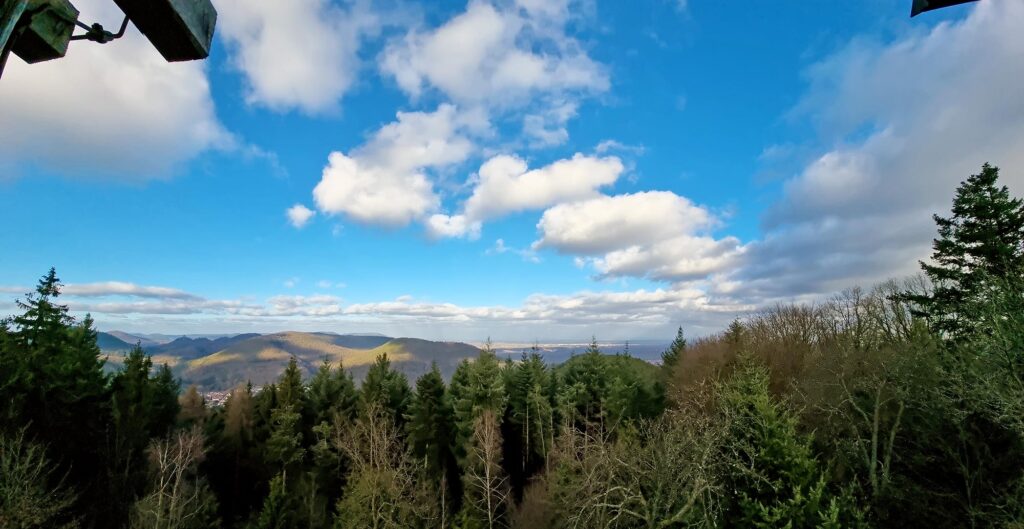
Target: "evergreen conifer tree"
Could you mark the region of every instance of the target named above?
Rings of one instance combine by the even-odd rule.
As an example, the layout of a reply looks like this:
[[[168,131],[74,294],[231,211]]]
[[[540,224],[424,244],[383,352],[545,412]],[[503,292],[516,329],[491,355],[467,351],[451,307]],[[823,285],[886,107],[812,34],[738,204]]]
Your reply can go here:
[[[276,390],[278,406],[289,406],[293,407],[297,410],[301,409],[303,402],[305,389],[303,384],[301,371],[297,364],[297,360],[295,356],[291,356],[287,365],[276,385]]]
[[[419,467],[426,479],[441,492],[439,499],[441,514],[450,512],[456,495],[460,489],[458,485],[458,469],[451,449],[454,439],[452,410],[440,371],[435,362],[430,370],[418,379],[407,419],[408,441],[413,460]]]
[[[921,312],[927,318],[934,330],[955,342],[972,334],[978,322],[978,307],[992,294],[991,290],[1007,279],[1020,278],[1024,272],[1024,201],[1010,197],[1007,187],[998,185],[998,168],[985,163],[980,173],[971,176],[957,188],[950,217],[934,216],[939,236],[933,243],[932,263],[921,263],[922,269],[932,282],[934,291],[926,295],[907,295],[908,299],[918,304]]]
[[[273,411],[271,420],[273,428],[266,445],[267,460],[280,470],[280,476],[287,486],[288,470],[297,468],[304,458],[303,437],[301,429],[301,416],[293,405],[281,405]]]
[[[452,380],[452,403],[456,434],[456,445],[464,448],[472,437],[476,419],[484,410],[490,410],[499,417],[503,416],[506,404],[506,394],[500,364],[495,354],[488,344],[479,354],[474,363],[465,362],[459,366]]]
[[[332,424],[336,418],[351,420],[355,415],[358,396],[351,375],[339,364],[336,368],[326,358],[310,380],[306,393],[305,414],[311,427],[325,423]]]
[[[523,352],[521,361],[505,369],[505,384],[508,395],[508,406],[503,426],[506,430],[505,442],[506,448],[505,457],[514,493],[517,498],[521,497],[522,489],[530,475],[542,466],[550,448],[553,425],[551,400],[548,394],[550,373],[538,349],[535,345],[530,353]]]
[[[67,476],[67,484],[81,491],[80,503],[89,523],[117,523],[117,506],[103,498],[109,492],[105,469],[108,463],[105,436],[110,426],[108,379],[104,372],[92,318],[87,315],[79,325],[69,314],[67,307],[56,302],[62,286],[53,268],[39,282],[35,291],[15,303],[23,312],[10,319],[0,349],[0,433],[23,428],[26,439],[52,450],[60,446],[60,457],[50,457],[57,463],[53,473]],[[66,442],[73,432],[75,443]]]
[[[661,354],[662,362],[662,368],[666,379],[669,379],[673,371],[685,352],[687,346],[687,342],[684,335],[683,328],[680,326],[677,331],[677,335],[666,351]]]
[[[365,409],[374,405],[379,405],[381,409],[393,414],[396,421],[402,423],[409,403],[411,391],[406,376],[402,373],[393,369],[386,354],[382,354],[377,357],[375,362],[368,371],[360,389],[361,406]]]
[[[164,437],[174,425],[180,410],[178,398],[180,391],[180,382],[174,375],[170,367],[165,363],[159,366],[149,380],[150,391],[148,404],[149,414],[148,428],[150,437]]]
[[[284,476],[280,474],[271,479],[269,493],[264,502],[259,514],[250,526],[250,529],[292,529],[296,526],[296,514],[295,501],[286,489]]]
[[[723,422],[728,427],[721,448],[726,465],[725,490],[730,491],[724,511],[724,525],[731,527],[839,528],[844,526],[842,520],[858,513],[842,512],[847,503],[830,493],[827,487],[827,477],[812,451],[811,440],[797,431],[797,416],[770,395],[768,370],[755,364],[751,358],[743,358],[739,370],[722,390],[723,397]]]

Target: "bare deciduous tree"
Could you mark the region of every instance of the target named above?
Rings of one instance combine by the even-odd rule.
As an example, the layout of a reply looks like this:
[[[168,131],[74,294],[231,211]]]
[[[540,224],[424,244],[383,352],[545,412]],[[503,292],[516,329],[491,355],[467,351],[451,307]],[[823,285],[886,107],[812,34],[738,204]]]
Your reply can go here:
[[[547,485],[554,504],[559,505],[558,523],[568,528],[623,527],[665,528],[684,526],[713,526],[715,522],[717,483],[717,439],[721,429],[711,428],[708,421],[693,414],[679,414],[654,422],[643,423],[628,437],[612,442],[607,438],[572,429],[563,433],[556,451],[556,471],[547,477]]]
[[[349,460],[350,472],[344,495],[338,503],[338,519],[342,527],[365,527],[375,529],[404,528],[416,525],[428,527],[437,526],[439,516],[437,510],[438,501],[433,496],[442,492],[428,490],[418,478],[416,466],[408,455],[393,416],[383,410],[379,403],[374,403],[352,424],[335,430],[335,444]]]
[[[149,449],[149,458],[153,479],[152,492],[136,503],[132,519],[132,527],[140,529],[167,529],[206,528],[216,524],[216,501],[198,472],[198,467],[205,457],[203,434],[197,426],[190,429],[174,432],[166,439],[153,441]]]
[[[483,520],[489,529],[508,526],[506,512],[509,506],[511,492],[508,477],[501,466],[502,453],[502,439],[499,421],[492,410],[486,409],[475,419],[472,441],[467,457],[467,466],[464,478],[467,507]]]
[[[51,466],[42,447],[26,440],[24,429],[9,436],[0,436],[0,527],[7,529],[26,529],[40,527],[57,527],[70,528],[77,527],[77,522],[68,519],[67,511],[75,503],[75,495],[61,486],[51,486]]]

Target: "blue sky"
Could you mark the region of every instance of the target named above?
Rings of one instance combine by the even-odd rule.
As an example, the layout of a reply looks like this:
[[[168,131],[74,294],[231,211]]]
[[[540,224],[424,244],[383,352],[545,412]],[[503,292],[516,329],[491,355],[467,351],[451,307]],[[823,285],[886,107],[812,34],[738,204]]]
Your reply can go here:
[[[929,216],[946,208],[956,183],[987,161],[1000,165],[1011,188],[1019,190],[1024,159],[1024,67],[1023,6],[1013,0],[985,0],[908,19],[909,0],[747,2],[627,2],[526,0],[417,3],[215,0],[220,15],[213,51],[205,63],[166,64],[136,31],[111,44],[74,43],[65,59],[29,66],[13,58],[0,85],[0,290],[10,302],[53,265],[66,284],[66,300],[78,313],[91,312],[103,329],[177,333],[296,330],[375,332],[432,338],[513,340],[661,338],[680,325],[697,335],[715,331],[733,318],[773,303],[819,299],[847,287],[907,276],[926,255],[933,231]],[[80,1],[82,18],[115,27],[120,16],[108,1]]]

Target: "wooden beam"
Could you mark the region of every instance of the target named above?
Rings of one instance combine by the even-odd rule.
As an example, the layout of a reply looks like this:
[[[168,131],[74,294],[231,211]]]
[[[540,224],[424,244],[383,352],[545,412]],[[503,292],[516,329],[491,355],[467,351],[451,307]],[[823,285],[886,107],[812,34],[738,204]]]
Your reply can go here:
[[[131,21],[151,42],[167,61],[178,61],[204,59],[209,55],[217,14],[210,0],[113,0]],[[287,0],[251,0],[255,1],[289,1]]]
[[[26,62],[33,63],[59,58],[65,55],[79,12],[68,0],[29,0],[20,23],[24,28],[12,47],[13,52]]]
[[[911,17],[913,17],[924,12],[975,1],[978,0],[914,0],[912,6]]]

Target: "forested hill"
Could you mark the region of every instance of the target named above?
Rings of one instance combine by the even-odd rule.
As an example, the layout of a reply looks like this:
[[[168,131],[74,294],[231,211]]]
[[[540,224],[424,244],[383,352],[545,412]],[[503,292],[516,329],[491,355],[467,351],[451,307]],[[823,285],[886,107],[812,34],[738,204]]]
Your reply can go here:
[[[261,386],[274,381],[293,356],[304,376],[311,376],[325,359],[343,365],[358,381],[362,379],[369,367],[380,354],[386,354],[396,369],[412,379],[430,370],[431,363],[436,363],[444,376],[450,377],[461,359],[476,357],[480,350],[472,345],[458,342],[441,342],[410,338],[398,338],[369,334],[342,334],[307,332],[282,332],[270,334],[245,334],[212,338],[183,336],[166,343],[143,346],[144,351],[152,357],[155,365],[166,363],[185,385],[195,385],[202,391],[226,391],[238,384],[248,382]],[[108,370],[115,370],[121,365],[130,346],[121,339],[107,333],[97,333],[100,347],[108,356]]]
[[[658,367],[625,355],[603,355],[595,341],[581,354],[553,367],[536,348],[519,362],[503,362],[492,348],[406,339],[349,340],[329,333],[282,333],[248,337],[200,358],[181,358],[175,367],[185,380],[234,385],[223,406],[210,406],[195,387],[184,387],[171,368],[140,348],[132,349],[112,373],[104,371],[104,355],[90,317],[77,321],[60,301],[61,282],[52,268],[8,319],[0,320],[0,528],[60,527],[150,529],[416,528],[430,529],[853,528],[1021,528],[1024,523],[1024,204],[997,182],[998,169],[987,165],[957,188],[950,217],[938,217],[934,252],[921,277],[847,290],[815,305],[776,305],[736,320],[719,334],[688,342],[681,327]],[[432,361],[438,366],[412,379],[398,368]],[[257,376],[272,383],[257,390],[241,381]],[[358,384],[350,371],[366,367]]]

